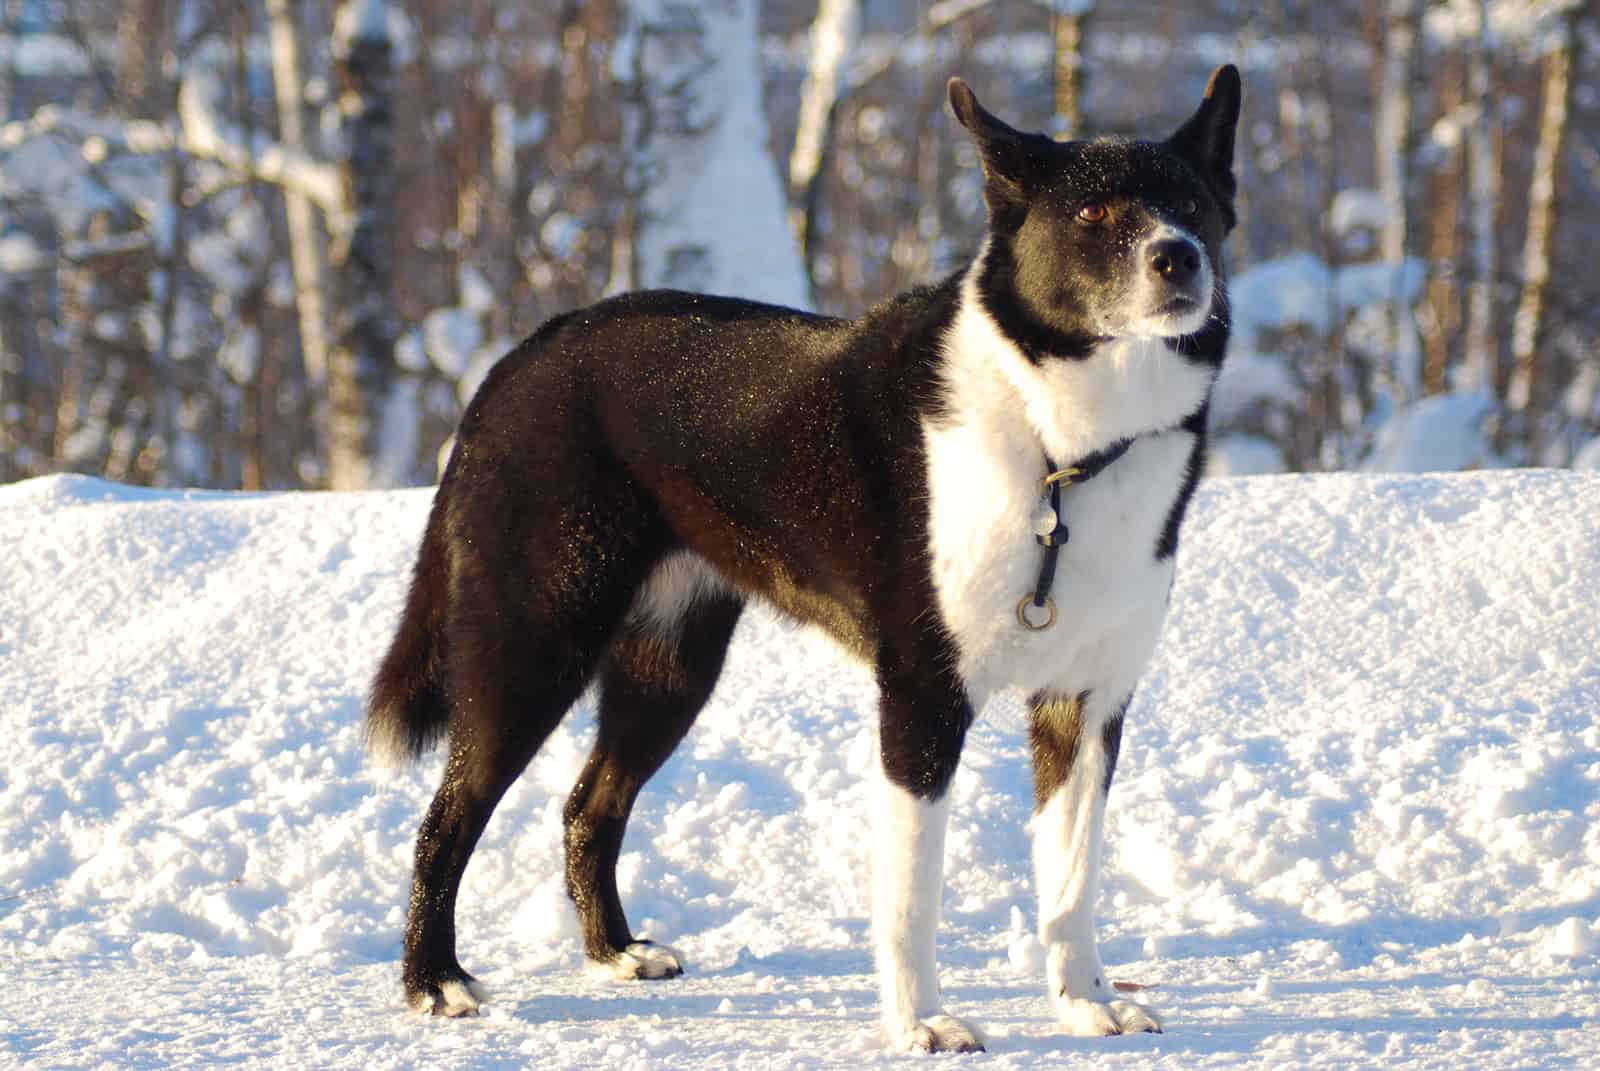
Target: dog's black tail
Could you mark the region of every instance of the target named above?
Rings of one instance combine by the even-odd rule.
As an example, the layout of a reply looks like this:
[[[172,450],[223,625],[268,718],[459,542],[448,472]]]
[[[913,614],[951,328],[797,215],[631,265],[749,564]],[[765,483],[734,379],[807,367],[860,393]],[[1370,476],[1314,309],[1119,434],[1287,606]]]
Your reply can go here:
[[[374,678],[367,700],[366,737],[369,754],[385,764],[400,765],[420,757],[445,735],[448,724],[448,707],[441,681],[441,633],[448,588],[443,493],[437,495],[428,522],[397,632]]]

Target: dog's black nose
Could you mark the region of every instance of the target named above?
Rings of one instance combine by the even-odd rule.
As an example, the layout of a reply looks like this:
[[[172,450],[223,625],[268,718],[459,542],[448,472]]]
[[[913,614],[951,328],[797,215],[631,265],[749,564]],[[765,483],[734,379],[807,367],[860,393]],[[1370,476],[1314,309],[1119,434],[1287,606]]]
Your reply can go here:
[[[1199,271],[1201,263],[1199,251],[1191,241],[1181,238],[1170,238],[1157,241],[1148,246],[1147,255],[1150,269],[1167,282],[1176,286],[1185,286],[1193,281]]]

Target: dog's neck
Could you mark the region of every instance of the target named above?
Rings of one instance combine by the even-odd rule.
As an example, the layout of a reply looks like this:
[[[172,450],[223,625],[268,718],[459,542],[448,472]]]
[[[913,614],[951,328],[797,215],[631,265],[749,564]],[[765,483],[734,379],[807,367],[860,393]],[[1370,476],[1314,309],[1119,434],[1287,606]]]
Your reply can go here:
[[[962,278],[958,308],[944,344],[947,410],[954,421],[990,426],[999,433],[1030,436],[1045,454],[1063,464],[1102,451],[1121,441],[1174,427],[1203,404],[1217,370],[1179,357],[1160,338],[1114,338],[1098,343],[1094,352],[1085,358],[1030,361],[984,305],[977,283],[984,256],[981,252]]]

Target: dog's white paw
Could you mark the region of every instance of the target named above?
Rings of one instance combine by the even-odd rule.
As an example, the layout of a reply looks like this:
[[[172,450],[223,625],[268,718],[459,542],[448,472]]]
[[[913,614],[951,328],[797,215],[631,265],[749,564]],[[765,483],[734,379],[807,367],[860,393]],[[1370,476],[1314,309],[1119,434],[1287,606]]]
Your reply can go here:
[[[1145,1032],[1161,1033],[1162,1029],[1159,1019],[1149,1008],[1128,1000],[1115,1000],[1106,1002],[1077,998],[1059,998],[1054,1003],[1057,1020],[1063,1032],[1077,1037],[1092,1037]]]
[[[456,1018],[477,1016],[481,1005],[487,1000],[487,991],[474,979],[450,979],[411,994],[409,1002],[413,1010],[423,1014],[441,1017]]]
[[[608,963],[594,965],[601,971],[618,981],[667,979],[677,977],[684,972],[682,959],[676,951],[667,946],[649,941],[639,941],[629,945]]]
[[[958,1053],[981,1052],[986,1050],[980,1035],[975,1028],[956,1017],[948,1014],[940,1013],[917,1022],[897,1039],[897,1047],[905,1051],[932,1053],[947,1052]]]

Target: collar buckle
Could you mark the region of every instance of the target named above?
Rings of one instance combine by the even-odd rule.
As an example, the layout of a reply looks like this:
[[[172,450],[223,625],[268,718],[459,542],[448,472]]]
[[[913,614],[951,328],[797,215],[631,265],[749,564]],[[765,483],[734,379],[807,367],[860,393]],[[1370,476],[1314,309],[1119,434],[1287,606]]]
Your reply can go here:
[[[1068,467],[1049,473],[1042,479],[1046,487],[1059,486],[1063,488],[1071,486],[1077,479],[1083,475],[1083,470],[1078,467]]]

